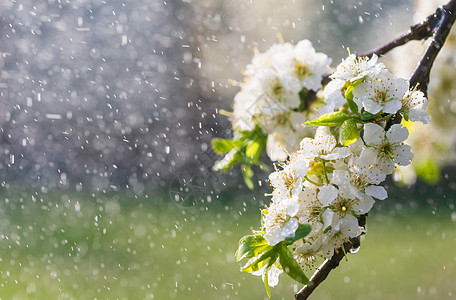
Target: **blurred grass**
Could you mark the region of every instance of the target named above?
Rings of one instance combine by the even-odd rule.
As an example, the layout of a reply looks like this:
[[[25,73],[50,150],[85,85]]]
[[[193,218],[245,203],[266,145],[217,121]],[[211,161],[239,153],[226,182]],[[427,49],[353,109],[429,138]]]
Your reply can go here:
[[[233,260],[239,237],[247,234],[259,224],[259,205],[217,200],[187,208],[179,207],[158,192],[145,197],[137,197],[124,192],[108,195],[99,195],[59,191],[48,193],[3,191],[0,196],[0,298],[8,299],[265,299],[266,294],[260,278],[239,271],[240,264]],[[312,299],[454,299],[456,295],[455,281],[456,277],[456,213],[452,204],[395,207],[384,204],[379,210],[373,209],[368,219],[368,233],[363,240],[360,252],[342,263],[316,291]],[[291,299],[299,287],[282,274],[280,284],[272,290],[272,299]]]

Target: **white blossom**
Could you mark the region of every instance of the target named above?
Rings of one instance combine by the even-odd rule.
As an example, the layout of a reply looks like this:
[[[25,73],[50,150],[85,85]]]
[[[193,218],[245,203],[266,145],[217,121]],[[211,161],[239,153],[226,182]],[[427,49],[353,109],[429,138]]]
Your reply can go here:
[[[298,203],[297,198],[287,198],[285,197],[276,202],[274,202],[268,207],[268,212],[265,216],[264,220],[264,224],[265,232],[264,237],[270,245],[275,245],[280,242],[284,240],[288,237],[294,237],[295,232],[298,227],[298,219],[294,217],[298,212]]]
[[[299,148],[299,143],[304,137],[309,136],[309,129],[301,126],[306,120],[303,113],[296,112],[302,103],[299,94],[303,89],[318,91],[321,87],[321,83],[323,76],[328,70],[331,59],[325,54],[316,52],[309,40],[302,40],[295,46],[289,43],[276,44],[263,53],[257,52],[249,65],[247,65],[244,74],[245,78],[241,85],[241,91],[234,97],[233,114],[233,127],[237,130],[252,130],[257,125],[268,135],[266,151],[272,161],[284,161],[288,155]]]
[[[289,43],[281,43],[277,44],[274,44],[266,51],[262,53],[256,52],[250,64],[247,65],[244,74],[248,77],[254,77],[257,72],[264,69],[271,69],[275,65],[278,58],[285,56],[290,56],[293,49],[293,45]]]
[[[253,104],[254,112],[249,122],[260,125],[264,133],[268,134],[267,151],[272,159],[289,160],[279,165],[280,169],[270,174],[269,179],[273,189],[271,203],[263,216],[263,236],[270,245],[274,246],[288,238],[293,237],[300,224],[311,225],[311,233],[293,243],[294,256],[300,264],[308,266],[314,262],[317,255],[329,258],[352,238],[359,236],[365,229],[359,225],[359,217],[368,213],[372,208],[376,199],[383,200],[388,196],[386,189],[380,185],[393,170],[395,165],[407,166],[413,157],[410,146],[404,143],[408,136],[408,129],[399,124],[392,125],[387,131],[376,123],[383,124],[376,115],[375,123],[364,123],[363,137],[347,147],[341,146],[336,137],[339,131],[322,126],[318,127],[312,139],[307,128],[298,126],[306,121],[305,115],[291,110],[298,102],[290,96],[298,95],[300,88],[317,89],[321,87],[321,77],[329,60],[325,55],[316,53],[309,41],[302,41],[295,47],[288,45],[274,47],[267,51],[264,56],[258,55],[247,69],[251,82],[246,83],[242,93],[256,94],[262,91],[269,96],[253,101],[254,97],[241,94],[236,99],[235,108],[240,109]],[[427,100],[423,93],[416,90],[409,90],[409,84],[405,79],[397,78],[387,70],[383,64],[377,62],[377,56],[358,58],[352,54],[339,65],[331,76],[332,80],[321,93],[326,100],[326,105],[318,110],[319,115],[341,109],[347,102],[344,92],[347,86],[353,85],[353,99],[359,108],[358,112],[347,112],[357,123],[366,122],[358,113],[365,111],[375,115],[383,112],[382,118],[398,112],[413,121],[430,122],[426,112]],[[268,274],[269,286],[277,284],[279,274],[283,272],[274,264]],[[265,281],[266,268],[254,273],[263,275]],[[268,105],[268,99],[276,99],[276,105]],[[299,142],[299,137],[307,135]]]
[[[429,124],[429,117],[425,110],[427,107],[428,101],[423,92],[416,90],[408,90],[404,95],[402,99],[402,110],[408,113],[408,117],[410,121],[417,122],[421,122],[424,124]]]
[[[300,153],[305,156],[309,158],[314,157],[318,157],[327,160],[333,160],[342,158],[347,157],[350,153],[347,147],[337,147],[337,141],[335,137],[329,132],[329,128],[325,127],[318,127],[316,134],[314,139],[310,138],[304,138],[301,142]]]
[[[370,148],[364,147],[360,156],[352,159],[348,166],[348,170],[339,170],[341,169],[334,170],[331,182],[337,185],[344,185],[349,187],[356,194],[361,197],[363,193],[378,199],[383,200],[387,198],[387,193],[384,187],[377,185],[384,181],[387,176],[375,165],[377,160],[375,152]]]
[[[262,123],[265,133],[268,133],[268,136],[266,150],[268,155],[272,161],[285,161],[287,158],[289,153],[293,153],[299,149],[301,139],[305,136],[310,136],[311,131],[307,128],[300,125],[306,121],[305,117],[302,113],[294,112],[285,112],[287,113],[278,114],[274,117]]]
[[[409,86],[408,82],[404,79],[396,77],[388,71],[384,69],[369,80],[366,80],[356,85],[353,91],[353,101],[357,104],[360,111],[363,107],[368,113],[376,114],[382,111],[385,113],[392,114],[396,113],[402,106],[402,99]]]
[[[364,195],[360,197],[350,189],[343,185],[342,185],[337,189],[333,188],[331,192],[331,197],[326,200],[330,200],[328,204],[327,204],[330,209],[325,210],[323,217],[325,223],[324,228],[330,226],[335,230],[341,230],[343,234],[349,237],[354,237],[358,235],[358,223],[357,216],[364,214],[370,211],[375,201],[370,196]]]
[[[390,129],[385,133],[384,129],[376,124],[368,123],[364,125],[364,140],[367,145],[373,148],[377,156],[379,169],[386,174],[391,174],[394,168],[394,162],[401,166],[409,165],[414,154],[411,151],[411,147],[403,142],[408,138],[408,130],[400,124],[392,125]]]
[[[345,81],[338,79],[334,79],[329,82],[325,87],[322,94],[326,101],[326,105],[319,109],[318,110],[318,114],[321,115],[327,113],[333,112],[333,111],[338,109],[346,103],[344,96],[341,91],[345,84]]]
[[[321,84],[322,76],[329,71],[328,67],[331,63],[331,59],[324,53],[316,52],[309,40],[301,40],[294,48],[291,52],[291,55],[282,55],[281,58],[275,66],[280,73],[288,74],[292,75],[295,80],[300,83],[301,88],[307,88],[305,89],[316,91],[321,88]]]
[[[353,82],[366,76],[370,77],[374,77],[378,73],[386,67],[381,63],[377,64],[378,57],[374,54],[370,59],[367,57],[358,57],[357,58],[355,54],[351,54],[338,65],[335,72],[329,78],[336,79],[340,79],[345,81],[349,81]]]
[[[274,172],[269,175],[269,179],[274,189],[273,195],[277,197],[291,197],[300,193],[302,189],[302,178],[306,175],[307,167],[306,165],[295,166],[300,168],[295,168],[293,164],[287,164],[282,170]]]
[[[317,194],[318,190],[316,186],[312,188],[306,188],[298,195],[299,201],[299,209],[298,214],[299,222],[303,224],[312,224],[312,232],[315,233],[315,230],[318,230],[319,226],[321,223],[321,219],[323,212],[323,206],[321,202],[317,198]],[[314,234],[309,234],[311,236]]]
[[[300,84],[290,75],[279,74],[276,70],[272,69],[265,69],[257,72],[250,80],[254,81],[261,88],[261,92],[271,97],[281,105],[287,108],[295,108],[299,107],[300,103],[299,95],[298,94],[301,89]]]
[[[252,119],[252,114],[245,112],[253,109],[255,103],[259,98],[250,93],[243,92],[241,91],[235,95],[234,99],[233,108],[233,128],[236,130],[251,130],[256,126]]]
[[[328,234],[324,234],[320,236],[318,240],[314,242],[314,245],[319,245],[320,247],[318,249],[325,257],[329,259],[330,258],[334,255],[335,250],[336,250],[343,246],[343,244],[349,240],[349,237],[344,234],[339,230],[333,230]]]

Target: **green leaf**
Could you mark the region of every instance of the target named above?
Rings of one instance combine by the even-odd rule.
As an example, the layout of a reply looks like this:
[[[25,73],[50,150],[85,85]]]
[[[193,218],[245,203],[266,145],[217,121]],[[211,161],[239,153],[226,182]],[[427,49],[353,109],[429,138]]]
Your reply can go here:
[[[301,239],[305,237],[309,234],[311,230],[311,226],[307,224],[299,224],[297,229],[295,232],[295,236],[292,238],[286,238],[285,241],[286,244],[290,245],[296,241]]]
[[[293,256],[293,255],[286,245],[282,243],[280,243],[279,258],[279,262],[282,267],[284,272],[292,278],[300,283],[305,284],[307,284],[309,281],[302,269],[296,261]]]
[[[241,168],[241,169],[243,176],[244,181],[247,186],[250,190],[252,190],[254,189],[254,185],[252,179],[254,173],[253,172],[250,166],[246,164],[243,164]]]
[[[356,142],[360,137],[360,133],[356,122],[354,118],[346,120],[341,125],[339,138],[342,145],[347,146]]]
[[[355,87],[357,85],[363,81],[364,79],[365,78],[361,78],[350,84],[347,88],[345,93],[345,97],[348,103],[350,109],[353,113],[357,114],[359,113],[359,109],[357,104],[354,102],[353,97],[353,90]]]
[[[360,116],[363,121],[369,120],[375,117],[375,115],[364,110],[364,108],[363,108]]]
[[[270,250],[265,252],[257,259],[252,263],[247,265],[242,268],[242,271],[248,273],[255,272],[270,264],[271,265],[276,261],[278,256],[279,256],[279,247],[274,247]]]
[[[252,141],[251,141],[247,144],[246,151],[246,156],[248,159],[250,163],[254,163],[258,162],[265,147],[267,138],[268,137],[264,136]]]
[[[225,139],[217,138],[213,138],[211,141],[211,146],[215,153],[220,154],[224,154],[230,151],[234,148],[238,148],[242,145],[242,141],[236,140]]]
[[[236,260],[239,261],[245,258],[250,258],[258,256],[261,253],[269,250],[273,248],[267,241],[263,236],[259,235],[249,235],[245,236],[240,240],[238,249],[236,252]]]
[[[359,109],[357,104],[353,101],[353,95],[354,94],[350,93],[347,95],[346,93],[346,99],[350,109],[353,113],[357,114],[359,113]]]
[[[243,155],[240,150],[235,151],[231,150],[235,153],[230,152],[226,154],[224,158],[216,162],[215,167],[216,170],[226,171],[232,168],[233,166],[242,161],[243,157]]]
[[[295,111],[301,112],[305,111],[308,108],[309,104],[307,100],[307,98],[309,94],[309,90],[305,89],[307,88],[302,88],[300,92],[298,93],[300,100],[300,104],[297,110]]]
[[[268,281],[268,271],[270,270],[266,269],[264,271],[264,282],[268,297],[269,300],[271,297],[270,287]]]
[[[250,140],[253,140],[260,139],[266,136],[259,125],[256,125],[254,129],[249,131],[242,131],[244,130],[239,131],[243,138]]]
[[[343,122],[351,117],[347,114],[343,112],[330,112],[332,113],[327,113],[311,121],[310,121],[303,123],[307,125],[320,126],[326,126],[330,127],[335,126],[340,126]]]
[[[308,176],[315,175],[318,177],[320,177],[324,175],[325,168],[322,161],[311,161],[309,164],[309,165],[306,178],[308,178]]]
[[[404,111],[403,114],[404,119],[407,121],[409,121],[409,111]]]

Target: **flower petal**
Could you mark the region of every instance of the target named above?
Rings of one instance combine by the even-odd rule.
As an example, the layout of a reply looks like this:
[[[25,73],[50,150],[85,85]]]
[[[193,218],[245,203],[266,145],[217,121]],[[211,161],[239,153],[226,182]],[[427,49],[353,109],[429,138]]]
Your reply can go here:
[[[410,164],[414,156],[412,152],[411,151],[411,146],[404,144],[405,145],[401,145],[394,150],[393,152],[395,156],[394,158],[394,162],[401,166],[405,166]]]
[[[382,141],[385,133],[383,129],[383,128],[376,124],[372,123],[368,123],[364,125],[364,140],[366,144],[371,145],[377,145],[381,144]]]
[[[422,122],[423,124],[427,124],[430,122],[429,115],[423,110],[415,109],[411,109],[409,112],[409,120],[415,122]]]
[[[358,229],[359,227],[357,218],[352,215],[348,214],[340,221],[340,229],[341,231],[344,235],[352,238],[357,236],[358,234]]]
[[[355,210],[356,213],[360,214],[364,214],[370,211],[375,201],[372,197],[368,195],[364,195],[354,206]]]
[[[383,200],[387,198],[388,196],[387,192],[383,186],[380,186],[372,185],[365,188],[365,193],[368,195],[380,200]]]
[[[398,99],[393,99],[395,100],[391,100],[386,103],[385,104],[383,110],[386,113],[393,114],[397,112],[402,106],[402,102]]]
[[[344,158],[350,155],[351,153],[351,151],[346,147],[338,147],[334,149],[333,149],[331,153],[326,155],[321,155],[320,157],[326,160],[334,160]]]
[[[338,189],[331,185],[327,185],[319,188],[320,190],[317,196],[318,200],[324,205],[322,206],[327,206],[331,204],[336,198],[338,194]]]
[[[362,104],[366,111],[370,113],[375,115],[376,114],[381,111],[383,107],[379,104],[375,102],[370,99],[365,99]]]
[[[388,140],[390,144],[398,143],[402,142],[408,138],[409,133],[406,127],[404,127],[400,124],[395,124],[391,126],[391,128],[387,131],[386,135]]]
[[[387,175],[391,174],[393,172],[394,168],[394,163],[390,158],[386,157],[380,157],[378,161],[378,166],[379,170]]]
[[[334,170],[333,172],[333,176],[331,182],[337,185],[344,184],[349,184],[350,180],[349,172],[344,170]]]
[[[373,167],[369,169],[368,169],[365,174],[366,176],[366,182],[377,185],[378,184],[382,182],[386,179],[386,174],[380,171],[381,170],[377,167]]]

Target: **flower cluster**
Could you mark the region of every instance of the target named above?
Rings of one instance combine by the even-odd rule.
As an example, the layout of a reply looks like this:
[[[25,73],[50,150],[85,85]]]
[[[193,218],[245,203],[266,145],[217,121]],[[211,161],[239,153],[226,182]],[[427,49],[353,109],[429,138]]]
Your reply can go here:
[[[378,63],[375,55],[371,58],[350,55],[336,69],[330,77],[332,81],[323,90],[327,103],[319,112],[321,116],[305,124],[318,126],[314,138],[304,138],[300,143],[300,148],[278,169],[269,176],[273,190],[271,204],[263,211],[261,236],[273,249],[278,245],[293,245],[293,256],[303,267],[318,256],[330,258],[349,240],[360,235],[365,229],[358,224],[359,217],[368,213],[376,200],[383,200],[387,198],[387,191],[380,185],[396,166],[407,166],[413,157],[410,146],[404,143],[409,134],[407,128],[393,121],[401,117],[407,120],[426,122],[430,121],[425,111],[427,100],[422,92],[410,86],[407,80],[394,77],[382,63]],[[270,256],[276,259],[274,264],[270,262],[261,269],[268,279],[266,286],[276,284],[281,270],[290,269],[277,267],[281,262],[280,257]],[[296,238],[297,232],[306,226],[310,228],[305,237]],[[258,256],[264,255],[259,251]]]
[[[295,46],[289,43],[276,44],[264,53],[257,53],[246,68],[244,81],[241,85],[241,91],[234,97],[233,118],[233,129],[244,131],[252,129],[258,125],[268,137],[266,149],[269,156],[273,161],[284,160],[288,157],[287,151],[296,151],[299,147],[299,141],[305,136],[310,134],[309,130],[300,126],[306,119],[303,109],[303,97],[310,91],[317,91],[322,87],[321,83],[323,75],[329,72],[328,66],[332,61],[326,54],[316,52],[309,40],[302,40]]]

